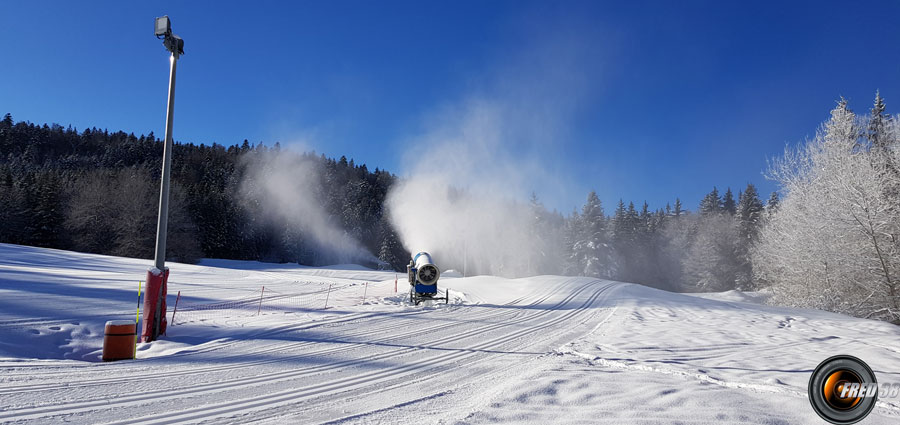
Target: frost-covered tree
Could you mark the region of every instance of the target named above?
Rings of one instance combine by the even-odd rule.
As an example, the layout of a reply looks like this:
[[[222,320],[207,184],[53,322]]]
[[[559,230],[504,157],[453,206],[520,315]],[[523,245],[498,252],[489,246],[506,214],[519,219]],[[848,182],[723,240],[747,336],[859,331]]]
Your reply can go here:
[[[752,183],[748,183],[747,187],[742,192],[737,208],[737,215],[740,238],[752,242],[756,240],[764,207],[755,187]]]
[[[398,255],[398,251],[401,251],[400,244],[393,229],[385,219],[381,222],[383,223],[381,233],[382,242],[379,251],[378,258],[387,269],[398,270],[402,268],[405,264],[405,257],[402,261]]]
[[[737,240],[735,246],[735,254],[738,267],[735,278],[735,288],[741,290],[748,290],[755,289],[752,270],[751,247],[757,242],[759,229],[762,223],[764,207],[753,184],[748,183],[747,187],[742,191],[739,199],[735,221],[737,228]]]
[[[737,277],[740,266],[736,249],[739,240],[734,220],[730,215],[721,213],[701,216],[694,240],[683,261],[685,289],[707,292],[722,291],[737,288]]]
[[[580,234],[574,248],[577,253],[577,257],[583,261],[583,275],[595,277],[610,277],[611,252],[607,237],[606,218],[601,201],[595,191],[591,191],[583,208],[580,217]]]
[[[563,244],[562,248],[564,255],[563,273],[568,275],[582,276],[584,271],[584,260],[576,246],[580,240],[581,232],[581,218],[577,210],[573,210],[572,214],[565,222],[564,229]]]
[[[666,218],[658,230],[659,256],[657,262],[659,269],[659,286],[665,289],[674,290],[683,290],[686,286],[683,281],[683,260],[693,242],[696,229],[696,218],[677,208],[678,216],[674,213]],[[676,207],[680,207],[680,201],[676,200]]]
[[[890,135],[888,130],[891,123],[891,117],[885,113],[886,106],[884,100],[880,95],[880,92],[876,92],[876,96],[873,107],[871,111],[868,126],[868,139],[876,150],[884,150],[889,148],[891,144]]]
[[[561,263],[565,262],[566,253],[561,248],[563,236],[563,219],[555,212],[549,212],[538,198],[536,194],[532,193],[529,203],[529,213],[531,241],[531,249],[527,250],[528,259],[526,267],[526,274],[530,275],[543,274],[559,274],[564,267]]]
[[[614,255],[615,270],[613,274],[616,279],[632,282],[641,281],[641,274],[636,272],[643,266],[642,260],[640,235],[641,227],[641,218],[633,203],[629,201],[627,209],[621,199],[612,219],[612,231],[611,239]]]
[[[894,200],[895,207],[900,208],[900,166],[895,158],[896,149],[900,148],[896,131],[896,124],[894,119],[885,113],[885,101],[877,92],[876,97],[869,119],[867,136],[873,153],[870,157],[873,166],[876,170],[884,184],[885,197]]]
[[[718,213],[722,211],[722,201],[719,195],[718,189],[714,187],[712,191],[703,198],[700,203],[699,212],[701,215],[705,215]]]
[[[900,237],[900,217],[896,199],[892,199],[890,188],[900,183],[886,170],[887,164],[898,160],[898,128],[892,123],[872,134],[872,121],[879,117],[858,117],[848,107],[846,100],[841,99],[831,113],[831,117],[817,132],[816,137],[795,149],[786,149],[785,156],[771,163],[769,176],[778,182],[784,195],[775,214],[767,222],[760,234],[760,240],[753,257],[757,280],[770,284],[775,294],[773,301],[786,305],[821,309],[900,323],[900,252],[897,242]]]
[[[778,208],[779,202],[779,198],[777,192],[773,191],[770,195],[765,207],[766,213],[766,217],[769,218],[774,215]]]

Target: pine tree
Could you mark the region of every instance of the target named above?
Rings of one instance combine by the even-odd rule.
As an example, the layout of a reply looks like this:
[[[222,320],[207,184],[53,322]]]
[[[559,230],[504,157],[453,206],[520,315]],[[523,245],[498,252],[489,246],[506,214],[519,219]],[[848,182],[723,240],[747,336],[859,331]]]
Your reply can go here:
[[[402,270],[403,263],[397,256],[397,252],[399,247],[399,242],[392,228],[387,221],[383,221],[381,236],[382,240],[379,252],[378,259],[389,266],[393,270]]]
[[[613,216],[614,225],[616,234],[618,235],[620,231],[621,227],[624,223],[626,211],[624,201],[620,199]]]
[[[563,243],[565,262],[563,269],[564,274],[582,276],[585,269],[579,242],[582,234],[582,230],[581,218],[577,210],[573,210],[571,216],[566,220],[564,232]]]
[[[764,208],[762,203],[758,196],[757,190],[753,184],[749,183],[744,191],[743,191],[740,204],[737,206],[739,223],[739,236],[746,241],[755,241]]]
[[[630,252],[633,239],[633,229],[629,222],[628,213],[623,200],[621,198],[612,217],[612,227],[611,231],[612,235],[612,245],[615,258],[613,269],[615,278],[622,280],[626,279],[625,272],[627,259]]]
[[[738,267],[735,279],[735,288],[741,290],[749,290],[754,289],[752,260],[750,254],[752,247],[757,242],[764,208],[754,185],[749,183],[742,194],[738,209],[737,218],[738,232],[734,250]]]
[[[639,217],[639,231],[648,231],[651,227],[651,214],[649,210],[649,204],[644,200]]]
[[[825,133],[824,140],[826,144],[831,145],[838,149],[843,149],[848,151],[853,151],[858,147],[861,131],[857,124],[856,116],[848,106],[848,102],[845,98],[841,97],[836,108],[831,111],[832,119],[825,124]]]
[[[44,247],[59,247],[62,240],[63,203],[62,198],[62,186],[60,181],[53,171],[44,170],[40,172],[30,193],[32,208],[30,212],[27,228],[27,232],[30,236],[29,244]]]
[[[731,215],[734,215],[736,212],[736,204],[730,187],[728,187],[723,199],[722,206],[722,211]]]
[[[637,219],[637,223],[632,263],[633,267],[631,271],[632,281],[638,283],[656,287],[660,287],[658,272],[658,244],[656,239],[657,235],[656,232],[659,226],[656,215],[650,211],[648,203],[644,201]],[[663,214],[660,209],[658,214]]]
[[[714,214],[718,213],[722,211],[722,201],[718,193],[718,189],[714,187],[713,190],[702,199],[699,207],[699,211],[701,215],[707,215]]]
[[[889,141],[886,129],[891,120],[890,116],[885,114],[885,103],[879,92],[876,92],[876,96],[873,107],[871,111],[871,115],[868,127],[868,137],[874,148],[883,151],[889,149]]]
[[[698,218],[701,220],[692,244],[683,259],[684,278],[686,288],[690,290],[711,291],[721,291],[735,289],[741,265],[735,251],[738,239],[736,227],[732,218],[722,214],[709,214]]]
[[[777,211],[779,204],[779,198],[777,192],[773,191],[770,196],[767,202],[766,207],[767,218],[771,218]]]
[[[627,281],[634,281],[637,277],[635,271],[639,262],[638,243],[638,229],[640,225],[640,216],[633,203],[629,202],[627,209],[621,199],[613,216],[612,237],[612,243],[615,261],[612,269],[616,279]]]
[[[662,219],[660,227],[656,230],[655,237],[656,256],[652,260],[657,267],[657,273],[653,284],[662,289],[674,291],[682,290],[684,286],[683,260],[689,250],[690,246],[694,239],[695,218],[684,214],[680,210],[680,201],[676,200],[675,204],[678,208],[678,216],[675,215],[675,208]]]
[[[626,214],[628,221],[628,226],[631,233],[632,237],[636,234],[639,223],[639,216],[638,212],[635,207],[633,202],[630,201],[628,207]]]
[[[591,191],[582,209],[581,220],[581,234],[576,245],[577,256],[584,261],[583,275],[593,277],[608,276],[610,255],[606,238],[606,220],[601,201],[595,191]]]
[[[683,207],[680,198],[676,198],[673,210],[673,214],[672,214],[675,218],[679,218],[683,213]]]
[[[548,241],[550,237],[548,230],[546,215],[546,210],[544,206],[537,197],[536,193],[532,192],[529,202],[530,222],[530,232],[534,236],[533,245],[533,249],[528,250],[527,269],[525,274],[532,275],[539,274],[542,269],[546,260],[546,256],[549,250]]]
[[[891,131],[892,123],[892,117],[885,113],[885,103],[879,92],[876,92],[876,96],[869,120],[867,137],[875,154],[871,155],[872,163],[887,183],[884,189],[884,196],[892,200],[900,210],[900,168],[896,162],[895,150],[900,147],[900,136]],[[896,247],[900,250],[900,240]]]
[[[19,244],[27,243],[25,231],[25,225],[28,213],[23,191],[21,187],[13,180],[13,172],[8,171],[0,174],[3,177],[0,181],[0,242]]]

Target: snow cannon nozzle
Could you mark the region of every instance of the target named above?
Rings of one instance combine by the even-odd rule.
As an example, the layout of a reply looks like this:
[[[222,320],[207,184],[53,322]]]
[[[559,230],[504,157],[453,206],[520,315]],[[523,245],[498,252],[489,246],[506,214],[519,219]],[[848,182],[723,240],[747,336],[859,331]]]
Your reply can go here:
[[[414,256],[408,268],[410,284],[414,285],[417,283],[423,285],[436,285],[440,275],[440,270],[434,263],[429,253],[425,252],[420,252]]]

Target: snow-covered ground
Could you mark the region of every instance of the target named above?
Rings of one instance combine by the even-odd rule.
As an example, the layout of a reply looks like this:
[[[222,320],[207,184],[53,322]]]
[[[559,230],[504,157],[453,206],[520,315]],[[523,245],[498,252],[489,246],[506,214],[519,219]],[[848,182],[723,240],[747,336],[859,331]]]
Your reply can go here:
[[[394,293],[395,274],[348,265],[319,268],[209,259],[198,265],[170,264],[169,317],[178,291],[182,294],[175,323],[161,341],[138,345],[137,361],[99,362],[105,321],[135,319],[138,281],[145,276],[149,261],[0,244],[0,422],[27,423],[249,423],[762,423],[769,424],[822,423],[807,402],[806,386],[813,367],[832,354],[853,354],[868,362],[882,382],[900,382],[900,327],[816,311],[777,308],[760,304],[762,295],[737,293],[678,295],[629,284],[585,278],[544,276],[513,280],[486,276],[463,278],[446,273],[439,284],[451,290],[451,304],[413,307],[405,303],[404,275],[399,275],[399,294]],[[900,399],[882,399],[864,424],[897,423],[900,418]]]

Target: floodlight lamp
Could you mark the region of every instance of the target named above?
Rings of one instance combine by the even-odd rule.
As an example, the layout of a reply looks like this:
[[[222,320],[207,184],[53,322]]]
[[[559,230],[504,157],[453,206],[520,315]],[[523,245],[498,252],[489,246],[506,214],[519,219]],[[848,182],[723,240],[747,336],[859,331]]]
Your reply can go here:
[[[184,41],[179,36],[175,35],[166,36],[163,42],[166,49],[177,56],[184,54],[184,50],[183,49],[184,45]]]
[[[157,38],[165,36],[171,34],[171,24],[169,19],[167,15],[160,17],[156,18],[155,23],[155,34]]]

